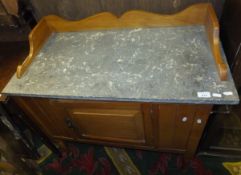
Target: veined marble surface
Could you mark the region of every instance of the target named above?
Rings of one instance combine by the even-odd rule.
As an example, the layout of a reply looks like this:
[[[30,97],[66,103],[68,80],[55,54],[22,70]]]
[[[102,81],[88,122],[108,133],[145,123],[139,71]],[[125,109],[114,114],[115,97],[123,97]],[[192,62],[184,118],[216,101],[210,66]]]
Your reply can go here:
[[[204,26],[187,26],[183,27],[142,28],[130,29],[121,29],[101,31],[88,31],[76,32],[56,33],[51,36],[21,79],[17,79],[15,74],[2,92],[9,95],[60,98],[106,100],[121,101],[137,101],[177,103],[224,104],[237,104],[239,100],[233,81],[229,73],[228,81],[220,81],[212,54],[207,39]],[[203,98],[198,97],[197,92],[210,92],[211,97]]]

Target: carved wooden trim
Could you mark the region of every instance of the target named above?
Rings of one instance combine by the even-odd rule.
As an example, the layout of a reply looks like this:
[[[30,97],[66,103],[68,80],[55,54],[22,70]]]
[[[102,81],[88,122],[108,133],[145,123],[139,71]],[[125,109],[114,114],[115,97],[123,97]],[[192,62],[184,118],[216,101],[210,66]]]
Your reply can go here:
[[[206,30],[208,37],[208,38],[214,59],[216,63],[216,66],[218,70],[219,76],[222,81],[227,79],[228,68],[226,63],[223,60],[221,55],[221,51],[220,46],[221,48],[219,37],[219,30],[220,32],[218,20],[214,10],[211,4],[208,4],[207,7],[207,14],[205,24]]]
[[[221,56],[220,46],[219,39],[219,28],[218,21],[212,6],[210,3],[203,3],[201,4],[193,5],[178,13],[171,15],[163,15],[157,14],[141,11],[129,11],[125,13],[119,18],[112,14],[108,12],[104,12],[84,19],[79,21],[69,21],[53,15],[47,16],[41,19],[40,21],[32,31],[29,36],[30,48],[30,52],[23,64],[18,66],[17,71],[17,77],[20,78],[26,70],[30,64],[41,48],[44,43],[53,32],[66,32],[86,30],[100,30],[118,28],[150,27],[180,26],[193,25],[204,25],[206,29],[207,34],[218,71],[221,80],[227,80],[227,66],[224,62]]]

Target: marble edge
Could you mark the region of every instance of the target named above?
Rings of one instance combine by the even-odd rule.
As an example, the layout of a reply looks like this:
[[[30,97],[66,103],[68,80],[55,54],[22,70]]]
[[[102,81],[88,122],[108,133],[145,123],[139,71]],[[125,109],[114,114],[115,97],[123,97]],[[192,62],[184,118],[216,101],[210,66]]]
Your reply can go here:
[[[81,96],[55,95],[46,95],[30,94],[26,94],[10,93],[2,92],[2,94],[9,96],[28,97],[56,99],[69,100],[84,100],[103,101],[107,101],[126,102],[138,102],[164,103],[169,103],[188,104],[203,104],[222,105],[237,105],[240,103],[240,99],[237,97],[235,95],[233,99],[218,99],[209,98],[211,99],[205,98],[199,100],[193,99],[182,99],[184,98],[176,99],[164,99],[166,98],[160,99],[148,99],[138,98],[140,99],[134,98],[127,98],[107,97],[85,97]]]

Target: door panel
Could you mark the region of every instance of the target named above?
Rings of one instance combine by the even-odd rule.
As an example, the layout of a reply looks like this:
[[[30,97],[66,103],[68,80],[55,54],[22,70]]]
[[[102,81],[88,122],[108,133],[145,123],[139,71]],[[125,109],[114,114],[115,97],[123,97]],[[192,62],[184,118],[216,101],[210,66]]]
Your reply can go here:
[[[103,109],[87,109],[77,110],[79,109],[72,111],[70,111],[70,115],[75,123],[78,125],[82,137],[99,139],[102,140],[114,140],[118,141],[137,142],[144,143],[144,131],[142,117],[140,111],[136,110],[117,110],[107,109],[109,110]]]
[[[191,158],[195,153],[199,143],[201,137],[203,133],[203,131],[209,118],[210,112],[212,109],[212,105],[197,105],[196,110],[195,116],[193,121],[192,130],[192,131],[189,137],[187,147],[186,158]]]
[[[189,136],[191,131],[195,113],[196,107],[195,105],[177,105],[177,113],[175,121],[175,125],[174,130],[175,128],[173,139],[174,142],[173,145],[174,148],[185,149],[186,149]]]
[[[75,129],[78,133],[80,138],[91,139],[106,141],[123,142],[129,143],[146,144],[146,139],[145,130],[144,123],[145,117],[141,103],[136,103],[108,102],[79,101],[57,100],[51,101],[52,106],[55,106],[57,113],[65,118],[67,117],[74,125]]]
[[[187,143],[192,127],[193,120],[195,112],[195,105],[188,105],[168,104],[162,104],[158,106],[158,112],[157,121],[158,125],[157,128],[158,136],[158,140],[157,144],[159,148],[176,149],[186,150]]]

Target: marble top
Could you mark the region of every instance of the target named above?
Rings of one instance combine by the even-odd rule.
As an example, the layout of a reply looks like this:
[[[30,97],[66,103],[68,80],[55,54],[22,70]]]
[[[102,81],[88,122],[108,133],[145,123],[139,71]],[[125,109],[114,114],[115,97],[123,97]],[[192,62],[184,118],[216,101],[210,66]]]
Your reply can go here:
[[[204,26],[186,26],[183,27],[141,28],[74,32],[56,33],[52,34],[48,40],[44,45],[24,75],[19,79],[14,75],[3,91],[4,94],[11,95],[41,97],[72,99],[88,99],[101,100],[124,101],[156,102],[171,103],[223,104],[236,104],[240,101],[229,71],[228,81],[220,81],[205,31]],[[204,92],[205,98],[198,95],[199,92]]]

